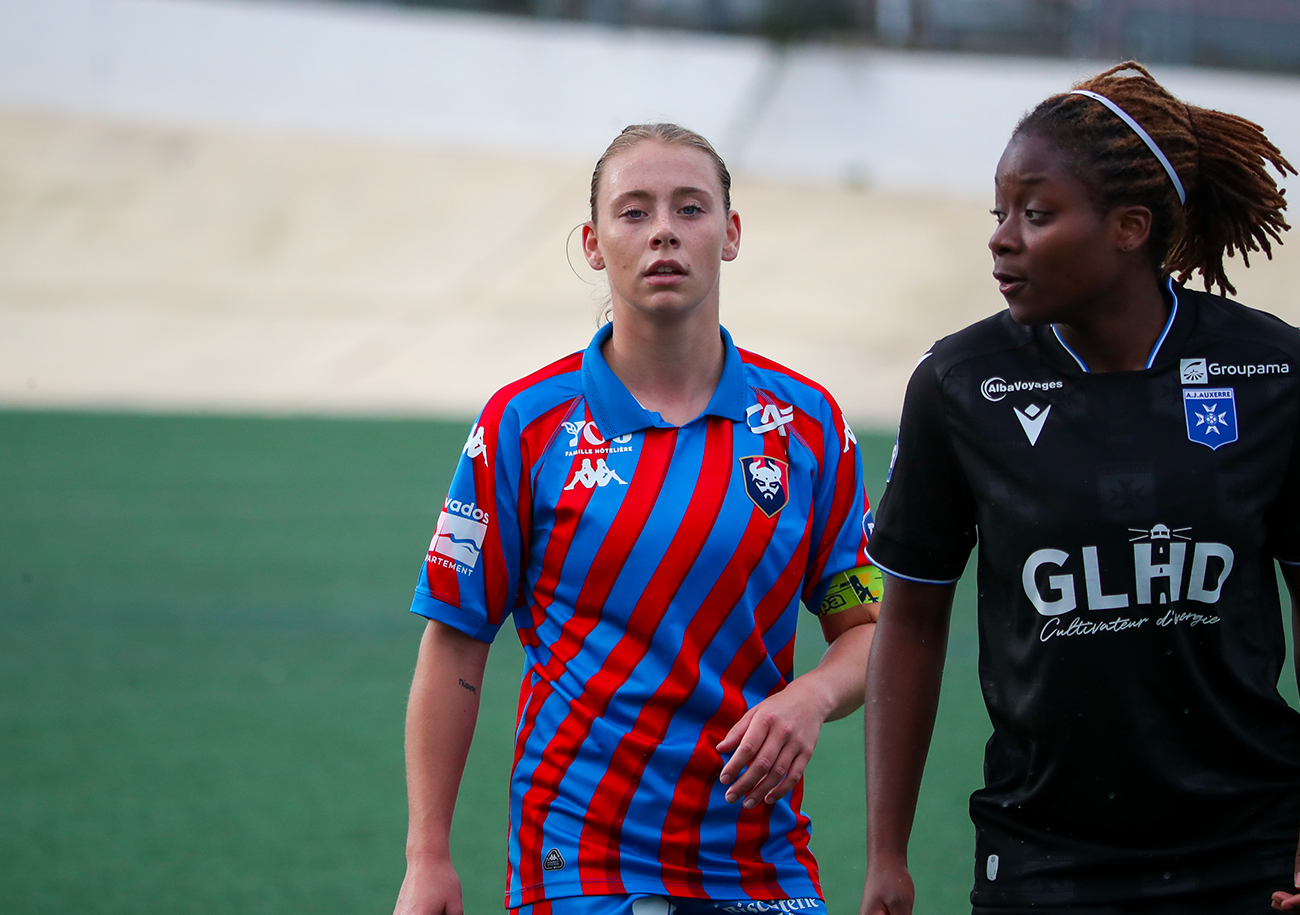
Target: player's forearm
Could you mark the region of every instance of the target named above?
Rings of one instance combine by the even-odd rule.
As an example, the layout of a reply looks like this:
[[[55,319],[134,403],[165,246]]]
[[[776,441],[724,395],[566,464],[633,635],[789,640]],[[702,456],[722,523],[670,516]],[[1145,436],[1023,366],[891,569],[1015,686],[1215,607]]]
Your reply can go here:
[[[445,625],[431,620],[422,640],[406,716],[406,751],[409,821],[407,847],[408,859],[424,855],[447,857],[453,810],[475,726],[489,645]]]
[[[824,722],[847,716],[862,706],[864,699],[864,679],[876,624],[869,622],[845,630],[832,641],[819,664],[795,680],[803,688],[815,689],[822,697]]]
[[[1291,605],[1293,632],[1300,633],[1300,566],[1283,563],[1278,563],[1283,579],[1286,584]],[[1298,663],[1293,664],[1297,685],[1300,686],[1300,638],[1293,639],[1294,660]]]
[[[921,777],[933,729],[946,650],[954,586],[925,585],[890,577],[886,585],[866,679],[865,734],[868,818],[868,861],[905,861]]]

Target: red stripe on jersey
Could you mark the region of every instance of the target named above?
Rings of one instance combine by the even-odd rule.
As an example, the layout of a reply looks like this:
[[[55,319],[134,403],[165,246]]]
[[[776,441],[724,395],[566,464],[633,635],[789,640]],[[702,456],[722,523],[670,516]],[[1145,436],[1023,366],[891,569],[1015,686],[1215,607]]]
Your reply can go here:
[[[773,664],[781,674],[788,681],[792,678],[795,642],[796,637],[792,633],[791,637],[783,647],[772,655]]]
[[[580,371],[583,353],[579,352],[565,357],[498,390],[489,400],[482,411],[476,425],[484,434],[484,459],[481,464],[476,460],[472,463],[476,498],[481,497],[489,506],[488,532],[479,558],[484,564],[485,595],[489,622],[500,626],[508,609],[505,591],[509,586],[500,541],[498,512],[496,508],[496,463],[502,419],[513,398],[530,387],[556,376]],[[440,576],[436,587],[434,579],[437,569],[426,564],[426,579],[432,594],[454,606],[461,606],[458,575]]]
[[[518,523],[521,534],[520,568],[526,570],[531,552],[533,493],[533,469],[549,449],[564,422],[582,402],[582,397],[578,396],[545,413],[527,426],[521,434],[521,470],[518,485]],[[535,629],[545,616],[534,603],[529,625],[516,627],[521,641],[525,645],[540,646]],[[529,604],[527,574],[521,573],[518,585],[517,606]],[[563,556],[560,563],[551,565],[552,570],[562,567]],[[547,550],[556,542],[554,531]],[[563,540],[566,549],[571,540],[571,535]],[[550,585],[553,598],[554,583]],[[562,491],[561,499],[566,499]]]
[[[724,693],[718,710],[704,726],[691,762],[682,773],[663,828],[660,852],[663,880],[668,888],[682,895],[705,897],[702,875],[698,867],[700,829],[709,806],[709,797],[723,764],[715,746],[747,709],[740,685],[748,681],[769,655],[760,634],[773,625],[793,600],[801,580],[807,533],[806,528],[803,540],[769,591],[755,607],[755,631],[750,633],[721,677]],[[755,508],[750,525],[762,520],[762,513]],[[758,809],[770,813],[771,807],[762,805]],[[742,545],[736,554],[746,555]]]
[[[552,903],[548,900],[542,900],[532,905],[531,911],[530,915],[552,915],[553,910]],[[522,907],[508,909],[509,915],[520,915]]]
[[[790,806],[797,819],[797,824],[787,833],[786,837],[793,849],[797,860],[804,866],[819,896],[822,894],[822,887],[820,883],[818,865],[809,848],[810,835],[808,828],[810,821],[801,811],[804,785],[802,779],[790,793]]]
[[[626,813],[654,748],[661,741],[680,705],[688,698],[698,680],[698,657],[725,621],[726,613],[707,613],[707,604],[691,618],[683,637],[683,644],[662,684],[643,705],[631,730],[620,740],[588,807],[601,816],[585,818],[579,846],[579,869],[583,886],[613,886],[603,892],[624,894],[620,877],[621,829]],[[710,420],[701,467],[726,469],[701,475],[677,531],[630,616],[628,630],[608,658],[600,673],[617,678],[616,689],[649,650],[651,638],[710,535],[728,491],[732,471],[733,427],[729,421]]]
[[[814,549],[813,558],[806,580],[810,589],[824,577],[827,562],[834,549],[836,538],[846,526],[855,527],[861,534],[861,519],[849,519],[857,491],[857,450],[850,445],[847,453],[841,453],[837,466],[833,500],[826,517],[819,542]],[[865,546],[864,539],[859,541],[858,558],[859,564],[866,564]],[[863,495],[863,513],[870,506],[864,490]],[[838,408],[834,408],[839,425],[843,428],[843,421],[838,415]],[[850,443],[844,438],[841,448]]]
[[[598,622],[603,607],[658,498],[671,461],[677,437],[676,429],[655,429],[646,431],[637,466],[617,513],[590,566],[590,571],[577,599],[573,615],[553,644],[551,658],[538,673],[548,683],[560,677]],[[595,691],[590,681],[581,699],[594,701],[573,709],[544,749],[521,803],[520,844],[520,881],[524,903],[542,898],[542,826],[550,804],[558,794],[558,785],[586,735],[591,719],[602,713],[617,684],[606,678]]]
[[[529,670],[522,678],[520,683],[516,717],[516,740],[511,770],[511,780],[513,780],[514,771],[521,757],[521,748],[525,743],[519,736],[524,717],[529,707],[529,700],[532,694],[533,686],[536,679],[535,675]],[[508,907],[509,901],[509,889],[512,885],[513,875],[513,866],[507,854],[507,872],[505,901]]]
[[[761,895],[781,887],[776,882],[776,868],[763,860],[762,850],[771,830],[771,807],[760,805],[754,809],[767,811],[758,830],[751,823],[747,833],[744,828],[745,823],[737,824],[736,847],[731,853],[740,871],[741,885],[750,896],[768,898]],[[786,606],[795,597],[793,592],[776,587],[775,594],[763,598],[765,603],[770,596],[772,601],[769,607],[758,606],[757,615],[765,646],[767,641],[767,634],[780,618],[779,608]],[[793,632],[787,642],[771,655],[772,663],[783,679],[768,695],[776,695],[788,685],[794,671],[794,638]],[[794,844],[794,855],[807,871],[814,884],[818,881],[818,869],[813,855],[800,853],[798,846]],[[792,801],[792,811],[797,822],[791,832],[805,834],[803,845],[806,853],[809,820]],[[807,543],[811,530],[811,524],[803,530],[803,543]],[[799,584],[791,575],[788,581],[790,589],[797,589]],[[794,573],[793,562],[786,572]]]
[[[762,850],[770,835],[771,813],[772,807],[764,802],[751,809],[740,811],[737,824],[737,838],[732,854],[740,872],[742,889],[753,899],[776,899],[787,895],[779,883],[775,866],[763,860]]]
[[[555,523],[543,555],[539,577],[533,588],[533,601],[530,611],[532,622],[528,630],[536,642],[536,628],[544,618],[546,610],[552,603],[562,568],[579,522],[595,492],[595,488],[575,487],[561,490],[556,503]],[[534,682],[532,698],[526,718],[517,727],[512,773],[520,761],[534,727],[537,714],[551,694],[550,678],[535,667],[528,678]],[[569,470],[576,473],[582,460],[576,454]],[[556,647],[552,646],[552,661]]]
[[[838,464],[835,490],[836,502],[824,528],[824,533],[813,554],[813,562],[805,578],[810,589],[824,577],[826,564],[836,536],[842,529],[855,493],[856,468],[853,461],[840,460]],[[740,354],[743,362],[784,375],[805,385],[820,393],[830,407],[835,439],[842,454],[853,452],[848,439],[848,427],[838,404],[828,391],[818,383],[780,364],[757,354],[741,349]],[[797,409],[793,433],[813,450],[819,467],[825,467],[825,435],[819,421]],[[857,563],[862,566],[870,562],[865,553],[865,537],[858,550]],[[871,506],[864,491],[864,512]],[[761,391],[764,396],[771,398],[771,392]]]
[[[837,413],[838,407],[834,399],[826,389],[813,380],[785,366],[753,352],[738,348],[742,362],[782,374],[803,384],[819,392]]]

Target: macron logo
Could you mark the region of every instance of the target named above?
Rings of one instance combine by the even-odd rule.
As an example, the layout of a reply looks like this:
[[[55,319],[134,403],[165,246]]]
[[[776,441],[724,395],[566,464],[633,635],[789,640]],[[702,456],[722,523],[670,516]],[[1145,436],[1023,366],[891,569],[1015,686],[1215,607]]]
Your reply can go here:
[[[1029,441],[1031,447],[1035,445],[1041,433],[1047,418],[1050,412],[1051,406],[1041,407],[1035,404],[1031,404],[1023,410],[1017,407],[1013,409]]]

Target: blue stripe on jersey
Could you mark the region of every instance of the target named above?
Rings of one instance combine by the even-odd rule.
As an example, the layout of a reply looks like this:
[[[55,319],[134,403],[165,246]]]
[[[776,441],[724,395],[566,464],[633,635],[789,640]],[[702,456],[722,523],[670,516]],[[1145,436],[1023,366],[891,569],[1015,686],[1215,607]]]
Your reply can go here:
[[[599,350],[611,331],[604,327],[580,358],[570,357],[502,390],[486,407],[464,452],[446,505],[471,506],[485,516],[477,525],[463,512],[450,522],[453,539],[435,538],[411,609],[488,641],[513,610],[527,657],[511,782],[510,905],[583,893],[648,892],[736,899],[775,886],[792,896],[816,896],[816,864],[803,849],[807,834],[789,799],[748,812],[726,801],[716,778],[723,761],[712,747],[747,709],[786,684],[800,596],[821,593],[835,574],[864,564],[866,507],[856,446],[837,406],[814,384],[758,357],[743,357],[724,330],[724,374],[704,416],[678,429],[642,408],[608,368]],[[759,510],[760,485],[786,488],[784,508]],[[761,840],[758,856],[773,868],[764,877],[750,847]],[[484,572],[485,565],[510,578],[506,589]],[[479,561],[466,544],[482,539]]]

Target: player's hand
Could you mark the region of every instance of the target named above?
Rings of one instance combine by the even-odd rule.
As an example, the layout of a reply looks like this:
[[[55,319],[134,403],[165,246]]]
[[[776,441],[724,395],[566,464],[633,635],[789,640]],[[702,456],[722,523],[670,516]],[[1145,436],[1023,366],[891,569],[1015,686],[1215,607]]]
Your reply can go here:
[[[1287,891],[1276,891],[1272,895],[1272,909],[1289,912],[1300,912],[1300,892]],[[1295,887],[1300,889],[1300,846],[1298,846],[1295,861]]]
[[[859,915],[912,915],[915,893],[913,882],[905,864],[869,866]]]
[[[801,779],[819,738],[821,728],[829,712],[830,699],[808,684],[795,680],[780,692],[769,697],[747,711],[716,747],[720,753],[733,753],[718,778],[727,787],[726,800],[732,803],[742,800],[746,808],[752,808],[760,802],[773,803],[790,792]]]
[[[408,866],[395,908],[394,915],[464,915],[461,884],[449,858],[445,856],[429,854],[408,857]]]
[[[1292,893],[1288,891],[1278,891],[1273,893],[1272,898],[1272,909],[1283,911],[1300,911],[1300,893]]]

